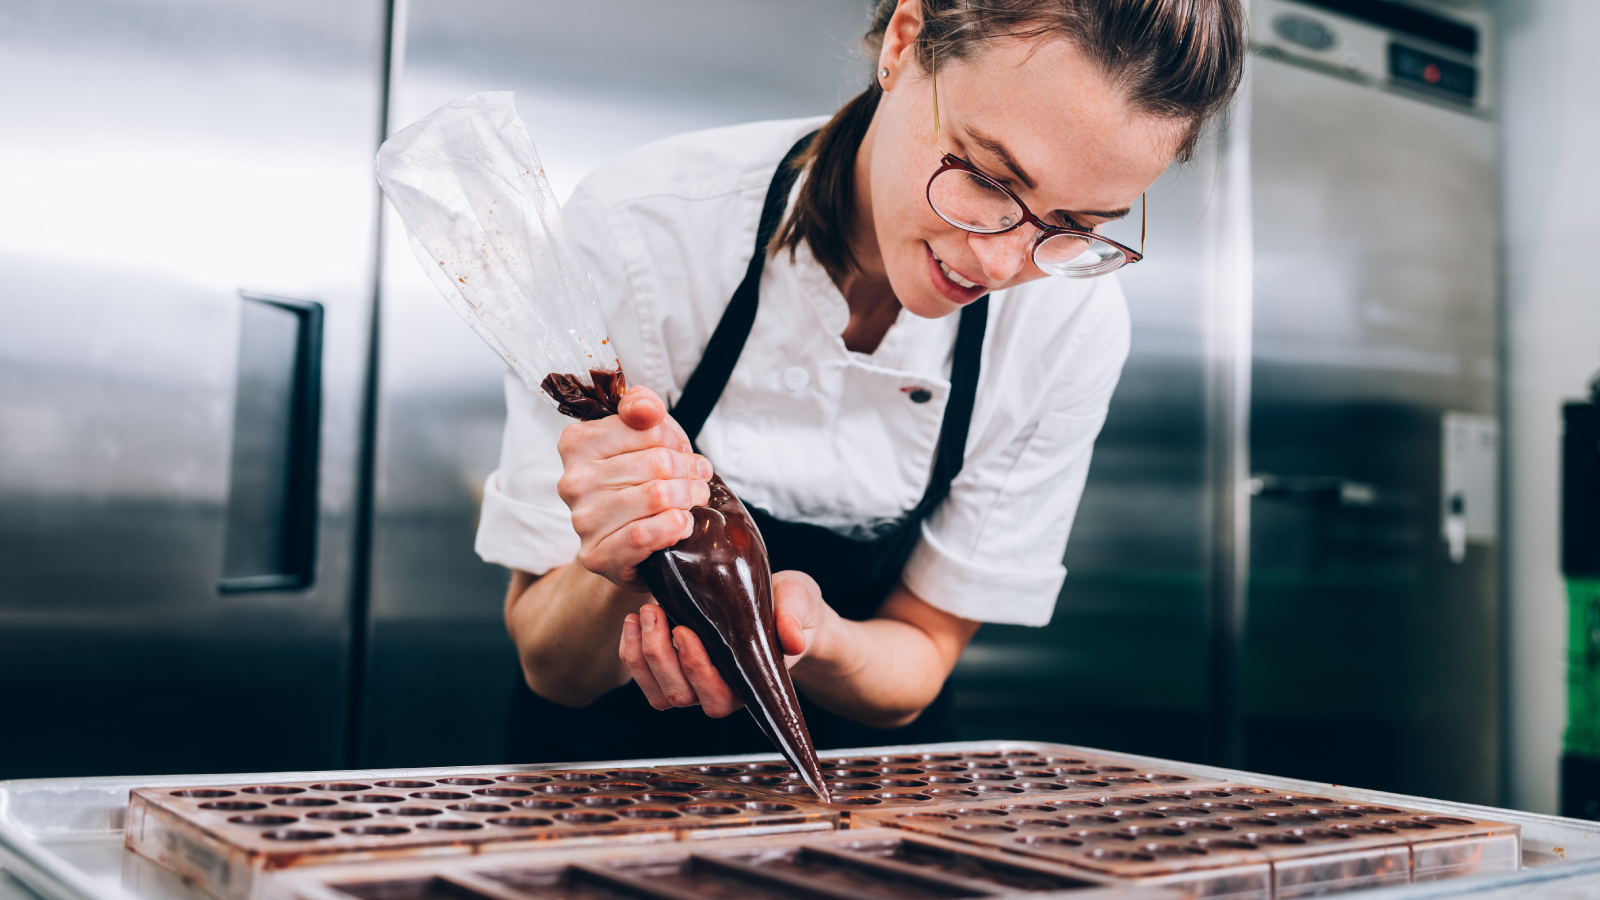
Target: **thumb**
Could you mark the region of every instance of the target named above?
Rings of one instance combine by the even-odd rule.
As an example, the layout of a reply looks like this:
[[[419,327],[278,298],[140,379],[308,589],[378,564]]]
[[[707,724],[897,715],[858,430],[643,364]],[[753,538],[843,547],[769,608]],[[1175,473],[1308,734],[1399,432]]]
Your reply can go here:
[[[774,572],[773,585],[776,629],[780,644],[791,665],[811,649],[825,608],[818,586],[812,578],[798,571]]]
[[[618,413],[623,422],[631,428],[642,431],[654,428],[668,415],[666,405],[656,393],[648,387],[636,385],[628,389],[619,403]]]

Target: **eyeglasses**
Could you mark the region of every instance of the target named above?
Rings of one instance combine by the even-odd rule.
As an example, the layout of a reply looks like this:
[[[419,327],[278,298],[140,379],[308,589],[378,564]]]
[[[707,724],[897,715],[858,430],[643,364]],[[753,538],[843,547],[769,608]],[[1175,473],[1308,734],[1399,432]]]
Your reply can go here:
[[[929,180],[926,193],[930,207],[946,222],[968,232],[987,235],[1004,234],[1029,223],[1040,231],[1032,246],[1032,260],[1046,274],[1071,278],[1089,278],[1105,274],[1143,259],[1147,202],[1141,197],[1140,248],[1139,252],[1084,228],[1050,225],[1034,215],[1014,192],[964,160],[943,150],[938,111],[936,59],[932,71],[935,132],[942,164]]]

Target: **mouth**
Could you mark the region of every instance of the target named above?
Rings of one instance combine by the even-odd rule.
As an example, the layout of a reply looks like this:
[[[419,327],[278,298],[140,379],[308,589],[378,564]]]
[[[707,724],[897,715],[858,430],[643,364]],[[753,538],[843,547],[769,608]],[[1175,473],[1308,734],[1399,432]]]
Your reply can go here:
[[[933,254],[931,247],[925,244],[930,279],[937,291],[948,300],[958,305],[965,305],[974,301],[991,290],[988,286],[972,281],[953,269]]]

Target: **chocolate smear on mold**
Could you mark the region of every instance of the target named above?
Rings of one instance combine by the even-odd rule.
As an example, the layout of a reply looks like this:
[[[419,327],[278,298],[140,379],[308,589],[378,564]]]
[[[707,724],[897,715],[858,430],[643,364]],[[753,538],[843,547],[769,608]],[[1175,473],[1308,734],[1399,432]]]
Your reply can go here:
[[[823,802],[832,802],[776,634],[770,564],[764,543],[753,518],[719,476],[712,475],[708,504],[691,509],[694,525],[690,536],[672,547],[653,553],[639,568],[656,601],[674,623],[687,626],[699,636],[718,672],[739,696],[764,732]],[[616,413],[627,383],[620,368],[614,371],[590,370],[588,383],[578,374],[549,373],[541,382],[541,388],[556,400],[561,413],[580,420],[597,420]]]

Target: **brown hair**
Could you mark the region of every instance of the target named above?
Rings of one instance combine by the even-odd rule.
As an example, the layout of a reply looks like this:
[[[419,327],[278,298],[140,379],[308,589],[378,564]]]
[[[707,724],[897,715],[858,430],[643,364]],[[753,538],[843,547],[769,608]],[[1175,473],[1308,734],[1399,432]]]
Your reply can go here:
[[[1189,124],[1175,158],[1187,162],[1206,123],[1226,109],[1241,78],[1246,47],[1245,14],[1240,0],[919,0],[923,22],[913,52],[920,70],[930,72],[935,53],[941,61],[975,57],[985,43],[1002,37],[1035,38],[1056,37],[1072,41],[1139,112]],[[875,114],[882,91],[876,77],[868,87],[839,110],[794,164],[811,172],[803,182],[793,212],[771,241],[770,251],[794,250],[804,240],[823,267],[836,276],[857,268],[850,244],[854,226],[854,167],[860,143]],[[875,62],[897,0],[878,0],[863,44]]]

